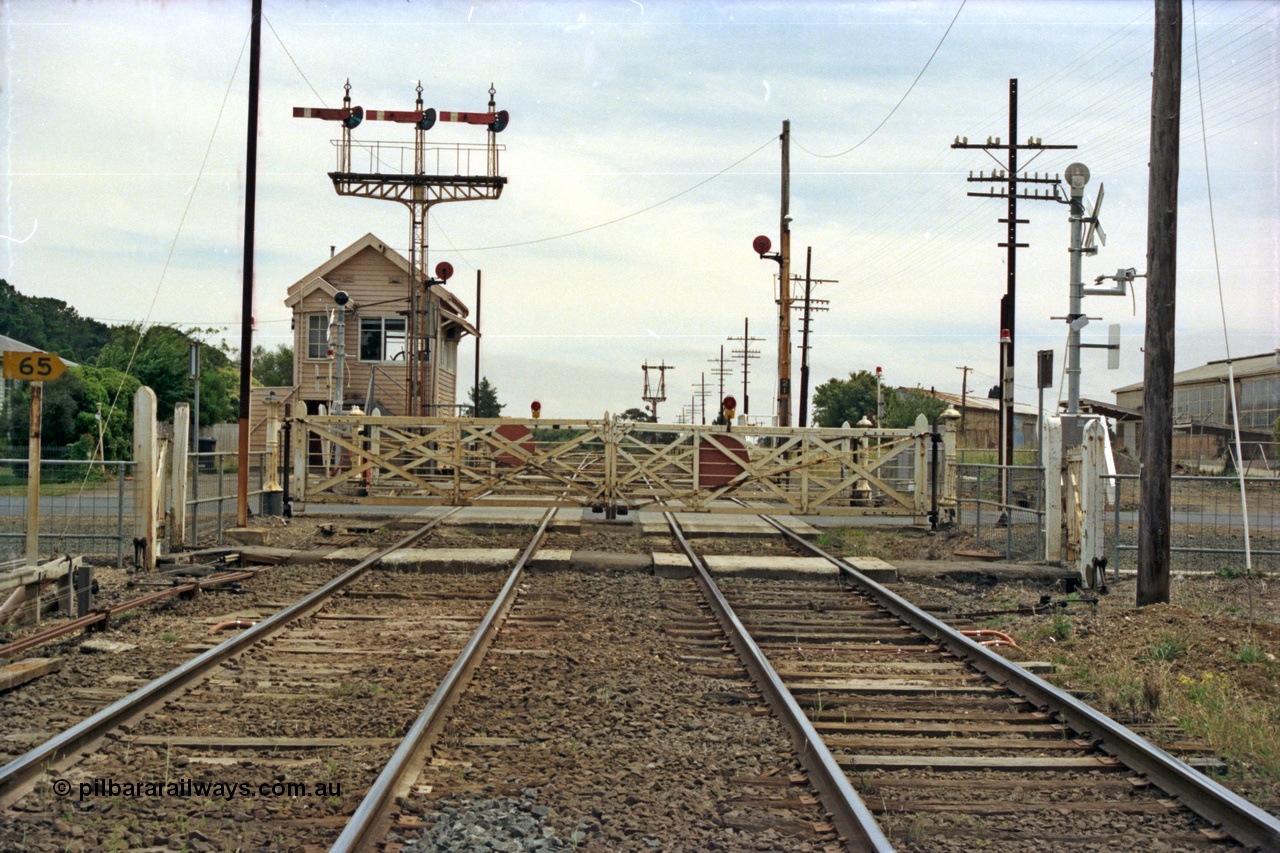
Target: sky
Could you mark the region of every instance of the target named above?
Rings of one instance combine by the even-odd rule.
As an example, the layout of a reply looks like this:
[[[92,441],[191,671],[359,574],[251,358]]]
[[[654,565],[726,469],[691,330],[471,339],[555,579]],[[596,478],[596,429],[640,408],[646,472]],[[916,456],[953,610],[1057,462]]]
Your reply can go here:
[[[477,269],[483,274],[481,369],[515,417],[539,399],[546,417],[593,417],[642,405],[643,364],[669,363],[661,421],[686,417],[704,382],[713,401],[721,346],[728,360],[747,319],[760,357],[750,363],[750,414],[770,415],[777,364],[776,264],[751,250],[757,234],[779,242],[782,121],[791,121],[792,273],[803,276],[810,246],[816,297],[830,302],[813,320],[811,384],[881,366],[886,383],[958,392],[967,366],[969,391],[984,394],[998,379],[999,300],[1005,289],[1004,201],[968,197],[968,174],[1001,166],[983,151],[952,149],[955,137],[1008,139],[1010,79],[1018,79],[1018,139],[1079,146],[1019,162],[1041,176],[1080,161],[1090,169],[1089,200],[1105,185],[1100,217],[1107,243],[1083,262],[1085,283],[1125,267],[1145,272],[1153,16],[1152,0],[876,2],[371,2],[266,0],[262,47],[254,272],[254,341],[270,348],[291,341],[286,288],[369,231],[407,255],[412,223],[403,204],[337,196],[326,173],[334,168],[336,124],[291,118],[293,106],[340,106],[345,82],[365,109],[411,109],[420,80],[426,105],[441,110],[485,110],[491,83],[511,122],[498,138],[506,186],[499,199],[435,205],[430,212],[428,265],[450,261],[455,292],[472,305]],[[210,328],[238,347],[240,335],[250,12],[249,2],[42,1],[0,2],[0,168],[0,275],[25,295],[54,297],[99,320]],[[1185,4],[1176,345],[1176,369],[1280,348],[1280,4],[1272,0],[1207,0]],[[1035,352],[1053,348],[1059,373],[1066,355],[1069,266],[1068,207],[1052,201],[1021,201],[1017,271],[1016,399],[1035,404]],[[1114,401],[1111,389],[1142,380],[1145,282],[1127,297],[1086,297],[1085,343],[1106,343],[1108,324],[1122,326],[1120,369],[1107,371],[1104,351],[1083,351],[1082,397]],[[411,142],[406,126],[367,121],[352,133],[357,141]],[[428,138],[443,143],[485,141],[479,128],[438,123]],[[469,338],[459,354],[459,384],[471,386],[475,351]],[[741,398],[741,362],[725,380]],[[1067,394],[1061,384],[1046,392],[1046,408]],[[798,399],[800,352],[795,350],[792,382]]]

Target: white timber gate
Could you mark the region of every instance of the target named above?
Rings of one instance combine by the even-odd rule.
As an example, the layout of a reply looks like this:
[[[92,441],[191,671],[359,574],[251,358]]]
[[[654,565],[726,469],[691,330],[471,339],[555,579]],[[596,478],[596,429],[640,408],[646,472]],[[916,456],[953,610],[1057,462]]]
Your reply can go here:
[[[731,427],[637,423],[606,415],[601,420],[543,420],[345,416],[300,416],[292,419],[292,499],[304,503],[356,503],[377,505],[590,507],[614,513],[646,509],[698,512],[806,515],[881,515],[925,517],[933,507],[934,493],[942,513],[955,507],[953,432],[934,434],[923,416],[909,429]],[[935,489],[930,477],[935,457],[940,478]]]

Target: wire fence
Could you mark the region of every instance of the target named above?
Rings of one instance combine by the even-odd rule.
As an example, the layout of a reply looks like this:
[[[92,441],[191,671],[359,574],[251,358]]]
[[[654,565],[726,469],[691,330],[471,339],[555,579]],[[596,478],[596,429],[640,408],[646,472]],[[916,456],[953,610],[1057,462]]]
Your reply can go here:
[[[41,560],[67,554],[90,556],[122,567],[127,554],[133,554],[131,545],[134,463],[130,461],[91,462],[69,458],[65,448],[45,448],[49,456],[40,461],[40,480],[38,549]],[[0,560],[11,561],[25,557],[29,502],[28,487],[30,470],[25,448],[7,448],[8,452],[0,461]]]
[[[186,502],[187,511],[188,543],[193,546],[222,545],[226,528],[235,526],[237,520],[238,452],[187,453],[188,498]],[[267,452],[251,452],[249,456],[249,481],[248,506],[250,514],[260,514],[262,510],[262,497],[267,479]]]
[[[1211,572],[1228,577],[1245,574],[1245,515],[1241,503],[1240,480],[1233,476],[1173,476],[1171,487],[1171,568],[1176,571]],[[1253,569],[1260,573],[1280,573],[1280,480],[1269,477],[1245,477],[1245,488]],[[1141,499],[1139,475],[1118,475],[1114,479],[1116,501],[1108,509],[1105,552],[1115,567],[1134,570],[1137,566],[1138,517]]]
[[[1003,466],[984,463],[956,463],[957,500],[960,526],[973,529],[977,547],[1001,555],[1008,560],[1031,561],[1044,559],[1044,476],[1042,468],[1030,465]]]

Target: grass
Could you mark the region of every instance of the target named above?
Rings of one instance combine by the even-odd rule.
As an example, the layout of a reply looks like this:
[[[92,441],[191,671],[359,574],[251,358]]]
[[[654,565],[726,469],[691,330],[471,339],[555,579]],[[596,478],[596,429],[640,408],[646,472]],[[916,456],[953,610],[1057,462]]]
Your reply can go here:
[[[1260,663],[1265,660],[1265,653],[1258,647],[1251,644],[1247,644],[1241,648],[1235,657],[1236,661],[1249,664]]]
[[[1107,713],[1129,721],[1153,720],[1163,717],[1190,735],[1201,738],[1221,757],[1273,780],[1280,781],[1280,709],[1271,703],[1250,701],[1233,688],[1228,676],[1208,671],[1195,674],[1174,674],[1167,661],[1149,658],[1143,661],[1132,663],[1113,672],[1099,673],[1084,665],[1073,668],[1073,676],[1094,689],[1099,707]]]
[[[1187,649],[1186,642],[1181,638],[1170,636],[1166,636],[1150,647],[1148,654],[1140,658],[1141,661],[1160,661],[1165,662],[1172,661],[1184,655]]]

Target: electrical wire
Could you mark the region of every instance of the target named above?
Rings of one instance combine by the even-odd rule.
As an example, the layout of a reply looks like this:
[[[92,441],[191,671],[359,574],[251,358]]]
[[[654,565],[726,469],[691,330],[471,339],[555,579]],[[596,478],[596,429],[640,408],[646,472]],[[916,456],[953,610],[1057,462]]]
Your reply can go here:
[[[1234,373],[1232,365],[1216,230],[1211,181],[1211,173],[1202,93],[1199,103],[1208,210],[1218,295],[1228,376],[1227,392],[1231,402],[1237,473],[1239,484],[1244,536],[1249,613],[1249,629],[1252,633],[1254,614],[1252,582],[1252,561],[1249,517],[1244,475],[1243,456],[1240,435],[1238,403],[1236,398]],[[1196,1],[1192,0],[1193,42],[1196,46],[1197,87],[1200,92],[1200,74]]]
[[[859,148],[873,137],[888,122],[909,96],[925,73],[950,33],[967,1],[961,0],[960,5],[943,35],[922,68],[900,99],[883,119],[861,140],[846,150],[833,154],[819,154],[810,150],[792,136],[792,141],[796,143],[797,147],[814,157],[828,159],[841,157]]]
[[[119,403],[125,382],[133,365],[145,335],[174,255],[176,247],[206,168],[229,97],[252,32],[251,27],[246,34],[230,78],[193,185],[188,191],[186,201],[158,279],[146,314],[138,329],[137,336],[103,422],[105,428],[100,431],[95,453],[105,459],[104,437],[106,425],[110,423]],[[89,464],[76,497],[77,505],[83,496],[92,468]],[[68,514],[63,533],[65,537],[75,513]],[[123,469],[120,474],[123,478]]]

